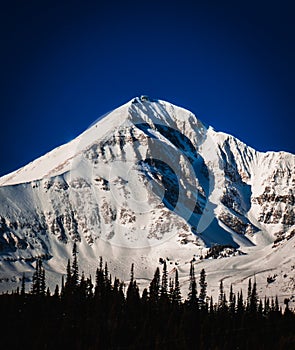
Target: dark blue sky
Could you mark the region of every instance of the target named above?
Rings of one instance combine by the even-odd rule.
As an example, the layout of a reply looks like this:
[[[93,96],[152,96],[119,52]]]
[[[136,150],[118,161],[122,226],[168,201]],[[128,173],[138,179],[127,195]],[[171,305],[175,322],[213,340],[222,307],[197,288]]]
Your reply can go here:
[[[259,151],[278,150],[295,151],[294,136],[295,25],[291,1],[196,1],[111,1],[12,1],[1,2],[0,15],[1,40],[0,71],[1,134],[0,143],[0,175],[10,172],[75,137],[85,129],[98,117],[124,103],[136,95],[145,94],[171,102],[189,109],[198,115],[201,120],[219,130],[232,134]]]

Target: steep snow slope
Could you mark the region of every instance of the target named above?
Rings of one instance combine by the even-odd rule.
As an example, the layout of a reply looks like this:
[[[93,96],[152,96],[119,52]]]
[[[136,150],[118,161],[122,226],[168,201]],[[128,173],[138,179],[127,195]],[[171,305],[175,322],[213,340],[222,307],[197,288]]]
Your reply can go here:
[[[142,101],[136,98],[108,114],[71,142],[59,147],[24,167],[0,179],[0,256],[1,262],[0,289],[4,289],[19,278],[21,271],[30,271],[35,258],[42,257],[47,264],[50,285],[60,281],[60,274],[64,273],[66,261],[70,257],[73,241],[78,241],[79,256],[83,270],[94,273],[99,254],[109,261],[114,273],[123,278],[127,277],[131,261],[135,261],[142,281],[151,277],[160,257],[169,259],[182,273],[184,281],[188,263],[192,258],[208,267],[214,285],[222,278],[231,276],[235,283],[253,273],[269,269],[269,261],[273,261],[274,269],[286,268],[292,279],[293,240],[295,220],[294,207],[295,161],[294,155],[282,152],[259,153],[228,134],[216,132],[196,118],[191,112],[163,101]],[[229,246],[234,257],[217,260],[197,260],[216,244]],[[281,254],[288,254],[289,264],[285,264]],[[240,255],[242,251],[248,255]]]

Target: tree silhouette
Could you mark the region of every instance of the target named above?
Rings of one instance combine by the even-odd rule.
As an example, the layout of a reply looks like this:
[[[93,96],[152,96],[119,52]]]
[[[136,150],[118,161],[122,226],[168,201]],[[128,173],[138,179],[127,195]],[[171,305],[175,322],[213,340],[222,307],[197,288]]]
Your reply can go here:
[[[193,262],[191,260],[190,267],[190,271],[189,288],[188,301],[190,305],[196,306],[198,301],[197,294],[197,288],[195,275]]]

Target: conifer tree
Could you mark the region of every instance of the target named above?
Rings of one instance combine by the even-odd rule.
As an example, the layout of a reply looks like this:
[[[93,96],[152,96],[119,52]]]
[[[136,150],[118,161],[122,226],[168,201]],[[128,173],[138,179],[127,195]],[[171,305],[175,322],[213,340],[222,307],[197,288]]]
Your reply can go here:
[[[239,294],[238,292],[237,303],[237,313],[240,317],[242,315],[244,311],[244,307],[243,294],[242,289]]]
[[[256,313],[257,311],[258,303],[258,299],[256,283],[256,279],[254,279],[254,281],[251,293],[250,300],[250,304],[249,311],[253,313]]]
[[[247,311],[250,311],[251,303],[252,290],[252,286],[251,279],[249,279],[248,284],[247,302],[247,308],[246,306]]]
[[[96,270],[95,287],[95,297],[99,299],[101,299],[104,291],[104,275],[101,263],[100,266],[100,268]]]
[[[81,300],[86,300],[86,289],[87,287],[85,279],[84,271],[82,271],[81,278],[79,286],[79,293]]]
[[[130,277],[130,282],[133,283],[134,279],[134,264],[133,262],[131,266]]]
[[[167,264],[165,259],[163,266],[162,278],[161,289],[161,296],[162,298],[166,298],[168,295],[168,281]]]
[[[32,294],[37,295],[41,294],[40,293],[40,283],[39,266],[39,260],[36,261],[36,266],[35,271],[32,277]]]
[[[146,289],[145,287],[142,293],[142,297],[141,298],[142,304],[146,305],[148,302],[149,300],[147,287]]]
[[[206,275],[204,268],[203,268],[200,273],[200,277],[199,281],[200,289],[199,300],[203,307],[206,305],[207,288]]]
[[[210,302],[209,311],[212,316],[214,312],[214,307],[212,295],[210,298]]]
[[[221,279],[220,283],[219,290],[218,305],[219,309],[222,309],[224,305],[223,306],[224,300],[224,293],[223,282]]]
[[[175,273],[174,287],[173,294],[173,300],[172,298],[173,303],[179,305],[181,302],[181,293],[179,281],[178,275],[178,271],[176,268]]]
[[[174,289],[174,283],[172,279],[173,278],[169,278],[169,300],[172,301],[173,301]]]
[[[46,292],[46,285],[45,274],[45,270],[42,266],[42,262],[40,266],[40,272],[39,270],[40,276],[40,295],[45,296]]]
[[[65,287],[64,285],[65,291],[73,290],[72,289],[72,276],[70,260],[69,258],[68,261],[66,271],[66,276]]]
[[[93,285],[91,276],[91,274],[89,278],[87,278],[86,283],[86,294],[87,298],[90,298],[90,300],[93,296]]]
[[[157,303],[159,299],[160,285],[160,271],[158,267],[157,267],[155,272],[154,275],[153,279],[150,284],[149,288],[150,300],[152,304],[156,304]]]
[[[232,315],[235,313],[235,308],[236,298],[234,292],[233,294],[233,290],[232,283],[230,287],[229,301],[229,305],[230,311]]]
[[[138,294],[137,296],[138,289],[136,283],[136,282],[134,279],[134,265],[132,262],[130,273],[130,281],[127,289],[126,300],[129,305],[135,302],[135,300],[139,298]]]
[[[193,305],[197,305],[198,300],[197,295],[197,288],[195,276],[193,261],[191,261],[190,268],[190,278],[189,289],[188,300],[189,304]]]
[[[54,296],[57,300],[59,297],[59,287],[57,283],[55,289],[54,294]]]
[[[268,299],[265,295],[264,304],[264,315],[268,315],[270,311],[270,306],[269,297]]]
[[[103,271],[103,260],[102,256],[100,256],[99,269],[101,271]]]
[[[74,242],[72,253],[73,260],[72,267],[71,276],[72,282],[72,286],[75,290],[78,287],[79,281],[78,261],[77,257],[77,253],[78,254],[76,242]]]
[[[42,265],[42,260],[40,259],[39,258],[36,262],[36,268],[32,278],[32,294],[36,295],[40,295],[45,296],[46,291],[45,272],[45,271]]]
[[[61,286],[61,290],[60,295],[62,299],[65,295],[65,289],[64,276],[62,276]]]

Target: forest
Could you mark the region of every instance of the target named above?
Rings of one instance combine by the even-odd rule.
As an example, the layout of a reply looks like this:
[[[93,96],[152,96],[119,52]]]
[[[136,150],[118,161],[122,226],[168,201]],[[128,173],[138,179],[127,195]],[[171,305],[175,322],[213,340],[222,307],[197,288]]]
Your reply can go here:
[[[46,272],[40,258],[36,262],[36,268],[29,287],[24,274],[20,288],[15,291],[0,295],[1,335],[1,349],[90,349],[200,349],[204,350],[253,349],[295,349],[295,317],[294,310],[290,310],[287,298],[283,309],[279,306],[278,299],[260,298],[257,293],[256,281],[249,278],[247,295],[243,295],[242,291],[235,293],[231,285],[229,295],[226,295],[222,280],[220,284],[218,300],[214,301],[207,293],[206,271],[202,269],[196,276],[193,261],[190,266],[188,296],[182,296],[176,268],[173,278],[168,278],[166,260],[156,270],[149,286],[140,293],[134,274],[134,264],[130,270],[130,279],[127,285],[122,281],[110,275],[107,262],[100,257],[94,281],[79,271],[76,243],[73,245],[72,259],[68,261],[65,277],[52,293],[46,286]]]

